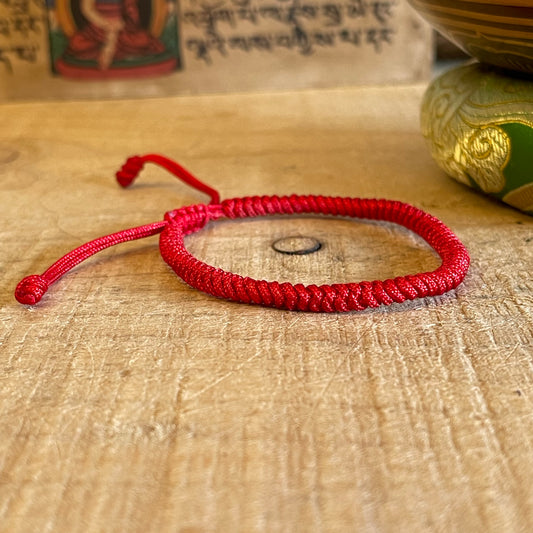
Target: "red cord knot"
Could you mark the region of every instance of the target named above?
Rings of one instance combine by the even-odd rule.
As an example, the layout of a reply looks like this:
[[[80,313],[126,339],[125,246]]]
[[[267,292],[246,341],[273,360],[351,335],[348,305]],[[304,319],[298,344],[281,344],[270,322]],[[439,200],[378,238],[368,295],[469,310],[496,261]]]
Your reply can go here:
[[[16,287],[15,296],[18,302],[28,305],[33,305],[39,302],[48,289],[50,284],[40,275],[31,275],[24,278]]]
[[[164,217],[165,221],[178,224],[185,235],[197,231],[202,228],[211,220],[215,220],[222,216],[223,213],[220,205],[211,204],[207,205],[203,204],[197,204],[195,205],[187,206],[165,213]]]
[[[138,175],[143,168],[145,163],[143,159],[139,156],[133,156],[128,158],[120,170],[116,172],[116,177],[119,184],[123,187],[128,187]]]

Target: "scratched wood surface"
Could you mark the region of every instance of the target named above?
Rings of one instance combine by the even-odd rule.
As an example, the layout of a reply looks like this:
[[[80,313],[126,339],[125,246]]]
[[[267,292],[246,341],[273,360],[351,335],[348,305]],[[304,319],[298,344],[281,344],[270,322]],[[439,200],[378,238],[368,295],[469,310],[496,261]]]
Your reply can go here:
[[[533,530],[533,327],[532,310],[533,220],[449,180],[432,163],[418,129],[418,109],[423,86],[288,93],[114,101],[7,104],[1,107],[0,149],[1,255],[2,287],[0,305],[0,532],[195,532],[527,532]],[[21,276],[41,272],[64,252],[97,236],[161,219],[164,211],[206,199],[154,167],[147,167],[135,186],[125,191],[115,185],[112,175],[128,155],[155,151],[170,155],[220,190],[223,197],[294,192],[397,198],[430,211],[451,226],[472,252],[472,270],[456,292],[403,305],[343,315],[302,314],[235,304],[210,297],[184,285],[159,258],[156,238],[125,244],[101,253],[59,281],[36,307],[16,304],[11,292]],[[220,267],[261,278],[322,283],[384,277],[434,268],[436,259],[423,243],[402,229],[382,224],[308,217],[218,223],[189,238],[188,245],[197,256]],[[305,256],[282,256],[270,247],[276,239],[292,235],[312,236],[323,243],[321,251]]]

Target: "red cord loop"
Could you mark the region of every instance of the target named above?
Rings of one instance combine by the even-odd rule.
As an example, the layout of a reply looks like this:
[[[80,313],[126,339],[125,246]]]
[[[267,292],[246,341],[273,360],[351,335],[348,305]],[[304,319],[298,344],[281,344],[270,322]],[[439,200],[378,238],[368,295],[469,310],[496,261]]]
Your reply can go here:
[[[50,285],[75,266],[97,252],[118,243],[142,238],[160,233],[160,249],[162,257],[178,275],[191,286],[214,296],[239,302],[300,311],[325,312],[343,312],[399,303],[412,299],[442,294],[457,287],[463,280],[469,268],[469,255],[461,241],[438,219],[410,205],[396,201],[322,196],[259,196],[228,199],[220,202],[218,192],[197,179],[176,163],[156,154],[129,158],[117,174],[117,179],[122,186],[129,185],[148,161],[161,165],[180,179],[211,197],[210,205],[199,204],[184,207],[166,213],[163,221],[111,234],[85,244],[65,255],[40,276],[29,276],[20,282],[15,292],[16,299],[23,304],[33,305],[40,300]],[[185,248],[184,237],[201,229],[210,221],[223,217],[234,219],[282,214],[287,215],[304,213],[381,220],[399,224],[418,234],[439,254],[443,262],[436,270],[392,279],[316,286],[263,281],[241,276],[208,265],[195,258]]]
[[[176,211],[160,235],[160,250],[163,258],[181,279],[193,287],[214,296],[239,302],[300,311],[325,312],[340,312],[365,309],[444,293],[457,287],[464,278],[469,267],[469,257],[465,248],[456,236],[438,219],[410,205],[394,201],[367,199],[293,195],[289,197],[267,196],[229,199],[223,201],[218,212],[213,209],[219,206],[207,206],[213,210],[209,214],[211,220],[224,216],[231,219],[240,218],[250,218],[267,215],[311,213],[388,221],[400,224],[421,236],[442,258],[442,265],[434,271],[390,279],[318,286],[263,281],[240,276],[203,263],[190,254],[185,248],[184,236],[199,230],[205,223],[205,218],[194,216],[184,209]]]

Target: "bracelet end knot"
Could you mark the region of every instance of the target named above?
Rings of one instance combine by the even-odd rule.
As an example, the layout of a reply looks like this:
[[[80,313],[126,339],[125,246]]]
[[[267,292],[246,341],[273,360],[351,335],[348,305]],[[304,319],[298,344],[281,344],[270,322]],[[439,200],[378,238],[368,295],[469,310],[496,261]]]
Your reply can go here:
[[[32,275],[26,277],[20,281],[15,290],[15,297],[19,303],[29,305],[34,305],[39,302],[48,289],[50,284],[40,275]]]
[[[123,187],[128,187],[134,180],[138,175],[142,169],[145,163],[143,159],[139,156],[133,156],[128,158],[120,170],[116,172],[116,177],[119,184]]]

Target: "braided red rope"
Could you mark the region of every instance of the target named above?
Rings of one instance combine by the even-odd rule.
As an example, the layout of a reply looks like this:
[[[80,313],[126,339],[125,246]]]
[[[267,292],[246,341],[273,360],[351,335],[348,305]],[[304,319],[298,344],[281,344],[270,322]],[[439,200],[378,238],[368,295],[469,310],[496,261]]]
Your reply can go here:
[[[200,181],[178,164],[155,153],[141,157],[137,156],[128,159],[117,175],[118,182],[125,187],[131,184],[146,162],[159,164],[185,182],[211,196],[209,205],[199,204],[167,212],[163,221],[122,231],[91,241],[70,252],[55,263],[41,275],[27,276],[18,285],[14,295],[20,303],[32,305],[40,300],[50,285],[79,263],[101,250],[118,243],[142,238],[160,233],[160,249],[162,257],[181,278],[191,286],[214,296],[240,302],[299,311],[334,312],[357,310],[442,294],[457,287],[463,280],[469,268],[469,255],[463,244],[440,220],[410,205],[396,201],[322,196],[260,196],[228,199],[220,202],[218,192]],[[223,217],[231,219],[280,214],[289,215],[307,213],[388,221],[404,226],[424,239],[441,256],[442,264],[436,270],[392,279],[316,286],[263,281],[240,276],[203,263],[190,254],[185,248],[184,236],[200,230],[210,221]]]

